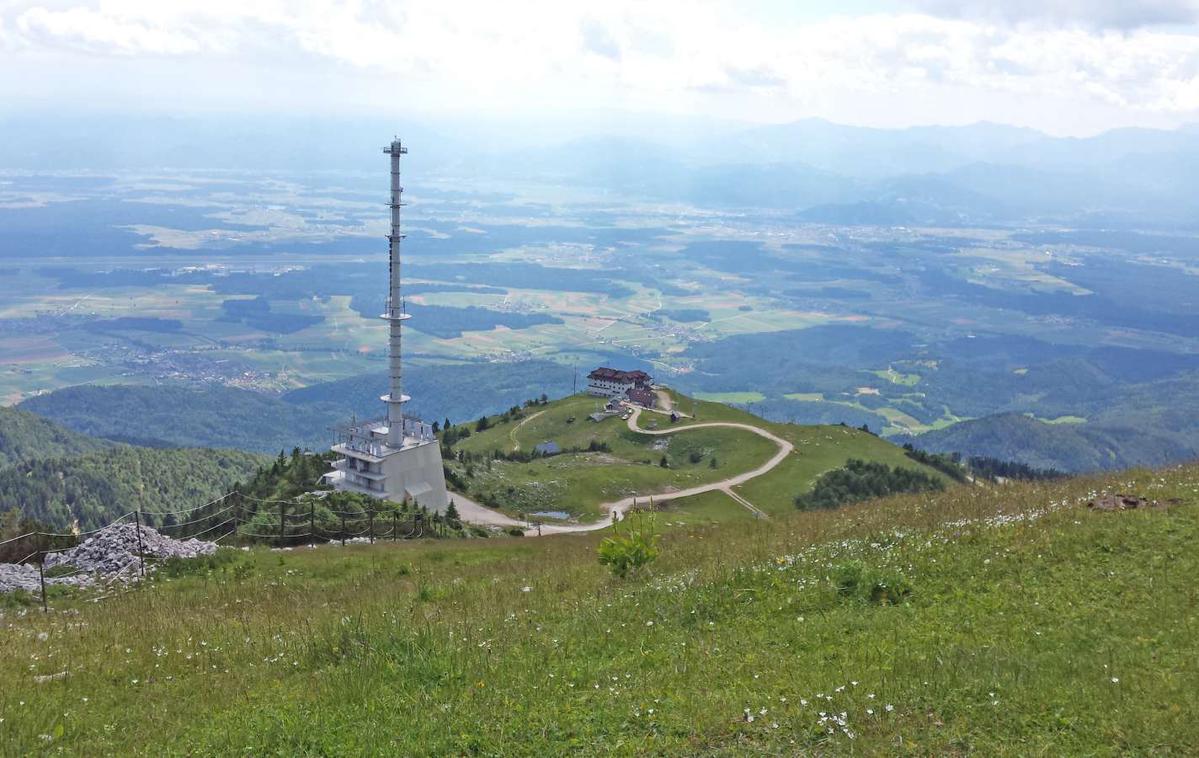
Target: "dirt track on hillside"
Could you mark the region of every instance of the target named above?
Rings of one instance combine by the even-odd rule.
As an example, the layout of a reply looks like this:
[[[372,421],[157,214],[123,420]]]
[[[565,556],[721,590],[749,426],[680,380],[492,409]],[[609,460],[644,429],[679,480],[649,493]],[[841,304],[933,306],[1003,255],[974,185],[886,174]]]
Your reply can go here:
[[[750,424],[731,422],[708,422],[681,426],[660,430],[641,429],[638,424],[642,409],[636,408],[628,420],[628,428],[638,433],[657,436],[679,434],[694,429],[722,427],[745,430],[774,442],[778,448],[776,454],[763,465],[751,470],[720,481],[666,493],[649,493],[627,497],[617,501],[601,504],[605,517],[593,522],[580,524],[543,524],[540,529],[526,529],[526,535],[532,536],[589,532],[605,528],[624,516],[637,500],[644,500],[652,495],[656,502],[664,502],[720,490],[759,517],[767,516],[744,498],[734,493],[733,488],[765,474],[780,465],[795,449],[792,443],[765,429]],[[505,527],[525,525],[503,514],[473,502],[457,493],[452,493],[463,520],[473,523]]]

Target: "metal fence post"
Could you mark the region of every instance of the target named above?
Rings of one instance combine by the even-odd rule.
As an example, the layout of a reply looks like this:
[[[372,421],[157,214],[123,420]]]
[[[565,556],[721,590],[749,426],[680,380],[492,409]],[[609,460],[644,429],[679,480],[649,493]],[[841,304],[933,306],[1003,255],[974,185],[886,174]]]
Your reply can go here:
[[[398,513],[393,510],[392,517],[393,522],[392,537],[393,542],[397,541],[398,537]]]
[[[375,536],[374,527],[374,512],[373,508],[368,508],[368,517],[369,539],[370,543],[373,544]]]
[[[310,544],[315,545],[316,534],[315,525],[315,503],[310,503]]]
[[[135,511],[135,526],[138,544],[138,550],[140,569],[140,576],[144,579],[145,575],[144,546],[141,527],[141,514],[139,509]]]
[[[344,512],[341,515],[341,545],[344,547],[346,543],[346,518]]]
[[[285,503],[281,501],[279,505],[280,530],[279,543],[280,547],[284,546],[285,524]]]

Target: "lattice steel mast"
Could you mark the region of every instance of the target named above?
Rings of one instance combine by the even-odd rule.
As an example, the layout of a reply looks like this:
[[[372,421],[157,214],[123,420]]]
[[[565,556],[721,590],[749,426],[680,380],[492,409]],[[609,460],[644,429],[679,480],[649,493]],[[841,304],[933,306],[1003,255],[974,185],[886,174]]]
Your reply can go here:
[[[402,323],[411,317],[405,312],[401,288],[401,242],[404,238],[401,229],[402,187],[400,181],[400,158],[408,152],[397,137],[382,151],[390,156],[391,168],[390,202],[391,220],[389,239],[389,294],[386,314],[381,315],[389,324],[389,393],[381,398],[386,404],[388,425],[387,445],[394,448],[403,448],[404,440],[403,406],[410,398],[402,393]]]

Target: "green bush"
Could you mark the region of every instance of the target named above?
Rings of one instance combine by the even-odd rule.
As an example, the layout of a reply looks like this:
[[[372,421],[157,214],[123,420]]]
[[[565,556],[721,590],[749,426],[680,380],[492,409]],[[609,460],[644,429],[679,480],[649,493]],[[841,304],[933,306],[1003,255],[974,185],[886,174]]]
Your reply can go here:
[[[944,490],[944,483],[938,478],[920,471],[869,461],[849,459],[844,467],[827,472],[818,479],[810,492],[799,495],[795,500],[796,507],[802,510],[833,508],[846,504],[903,493],[938,492]]]
[[[834,566],[829,577],[838,596],[847,599],[853,599],[877,605],[897,605],[905,601],[911,594],[913,588],[906,578],[896,572],[870,568],[859,562],[852,562]]]
[[[599,562],[609,567],[614,576],[624,578],[636,573],[642,568],[657,558],[661,551],[658,545],[660,537],[655,531],[652,517],[639,514],[634,514],[625,520],[617,523],[614,529],[614,534],[600,543],[598,550]]]
[[[157,575],[165,578],[176,578],[189,575],[203,574],[217,570],[222,570],[239,559],[240,555],[239,551],[231,548],[221,548],[211,555],[199,556],[192,558],[186,558],[172,557],[162,561],[158,568]],[[233,566],[234,575],[240,578],[238,570],[241,566]]]

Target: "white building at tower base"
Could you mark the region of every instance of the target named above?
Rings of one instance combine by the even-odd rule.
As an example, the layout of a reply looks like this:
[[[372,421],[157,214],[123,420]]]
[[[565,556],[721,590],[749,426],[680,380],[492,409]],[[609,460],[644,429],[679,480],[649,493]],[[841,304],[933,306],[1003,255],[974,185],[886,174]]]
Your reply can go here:
[[[340,490],[360,493],[396,502],[409,502],[440,512],[447,508],[449,500],[439,446],[430,425],[413,419],[404,418],[403,445],[398,448],[388,445],[389,427],[387,421],[372,421],[350,426],[340,432],[338,442],[331,449],[342,457],[334,463],[334,471],[325,475],[325,482]]]

